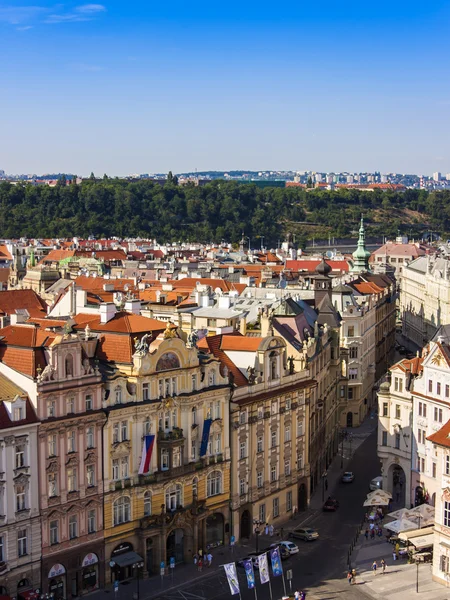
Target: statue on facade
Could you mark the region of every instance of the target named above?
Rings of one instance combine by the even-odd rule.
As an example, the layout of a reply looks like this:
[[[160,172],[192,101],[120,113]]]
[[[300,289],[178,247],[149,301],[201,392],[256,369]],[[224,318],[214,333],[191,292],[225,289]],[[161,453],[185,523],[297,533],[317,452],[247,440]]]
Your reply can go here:
[[[163,336],[164,339],[173,339],[175,336],[175,330],[171,329],[171,324],[168,320]]]
[[[290,356],[287,360],[287,361],[289,365],[289,374],[291,375],[295,373],[294,361],[294,357],[292,356]]]
[[[187,342],[186,346],[189,348],[197,348],[197,343],[199,339],[198,333],[197,330],[193,330],[192,332],[188,334],[187,338]]]
[[[55,370],[51,364],[48,364],[44,369],[41,374],[40,377],[40,381],[48,381],[53,379]]]
[[[250,385],[254,385],[256,380],[256,377],[255,368],[250,366],[247,368],[248,378],[248,384]]]
[[[139,340],[138,336],[134,338],[135,349],[135,353],[141,355],[146,355],[148,352],[149,347],[149,343],[148,341],[151,337],[151,333],[147,333],[149,334],[146,334]]]

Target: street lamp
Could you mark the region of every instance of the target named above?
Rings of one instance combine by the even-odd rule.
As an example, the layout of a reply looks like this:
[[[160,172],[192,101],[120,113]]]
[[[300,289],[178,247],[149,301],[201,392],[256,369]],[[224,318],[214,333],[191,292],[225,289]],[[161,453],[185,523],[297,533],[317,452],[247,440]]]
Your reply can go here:
[[[248,250],[250,253],[251,249],[251,238],[248,236],[243,236],[243,238],[248,240]]]
[[[136,570],[137,587],[137,591],[136,592],[133,596],[134,600],[140,600],[140,592],[139,581],[140,569],[144,568],[144,563],[142,562],[137,562],[132,565],[132,568]]]

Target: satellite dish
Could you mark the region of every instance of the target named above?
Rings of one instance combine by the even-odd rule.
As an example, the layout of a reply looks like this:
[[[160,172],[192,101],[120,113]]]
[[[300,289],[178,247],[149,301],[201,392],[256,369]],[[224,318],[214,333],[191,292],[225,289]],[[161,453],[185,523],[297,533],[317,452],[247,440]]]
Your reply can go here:
[[[326,253],[327,258],[331,259],[333,256],[333,252],[330,250],[329,249]]]

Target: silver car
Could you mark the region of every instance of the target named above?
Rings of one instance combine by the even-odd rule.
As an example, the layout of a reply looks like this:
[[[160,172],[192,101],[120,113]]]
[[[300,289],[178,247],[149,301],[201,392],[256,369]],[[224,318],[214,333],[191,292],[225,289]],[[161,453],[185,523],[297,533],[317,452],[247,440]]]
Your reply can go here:
[[[307,541],[311,541],[319,539],[319,534],[316,529],[305,527],[307,528],[298,527],[291,532],[290,531],[289,537],[297,539],[301,539]]]

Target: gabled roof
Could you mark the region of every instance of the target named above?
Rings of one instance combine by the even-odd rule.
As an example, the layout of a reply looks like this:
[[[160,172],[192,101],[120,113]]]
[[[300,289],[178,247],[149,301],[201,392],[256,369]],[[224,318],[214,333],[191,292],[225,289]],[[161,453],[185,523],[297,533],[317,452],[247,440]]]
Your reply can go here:
[[[410,373],[413,375],[419,375],[422,371],[423,357],[415,357],[411,359],[405,359],[407,358],[401,360],[390,368],[390,371],[399,370],[405,373]]]
[[[73,329],[78,330],[83,329],[89,324],[90,329],[95,332],[130,334],[145,333],[149,332],[160,333],[166,329],[166,322],[161,321],[122,311],[117,313],[106,323],[101,323],[99,314],[86,314],[80,313],[74,317],[75,324]],[[173,324],[171,328],[177,328]]]
[[[15,314],[17,309],[26,309],[30,316],[44,318],[47,313],[47,306],[37,293],[30,289],[24,289],[20,290],[14,290],[0,291],[0,314],[7,315]]]
[[[318,313],[317,321],[321,325],[327,324],[329,326],[333,328],[339,327],[341,320],[339,314],[334,307],[330,298],[328,294],[325,294],[316,308]]]
[[[238,386],[248,385],[247,379],[241,371],[227,355],[225,351],[221,347],[224,338],[238,338],[243,340],[250,339],[257,339],[260,344],[261,342],[261,338],[246,338],[238,332],[230,334],[221,334],[212,336],[208,336],[199,341],[198,347],[206,349],[216,357],[220,361],[222,365],[227,367],[229,373],[231,373],[234,377],[234,383]],[[238,344],[239,340],[235,342],[225,342],[232,344]]]
[[[438,431],[431,435],[427,437],[427,441],[428,440],[437,445],[450,448],[450,419]]]

